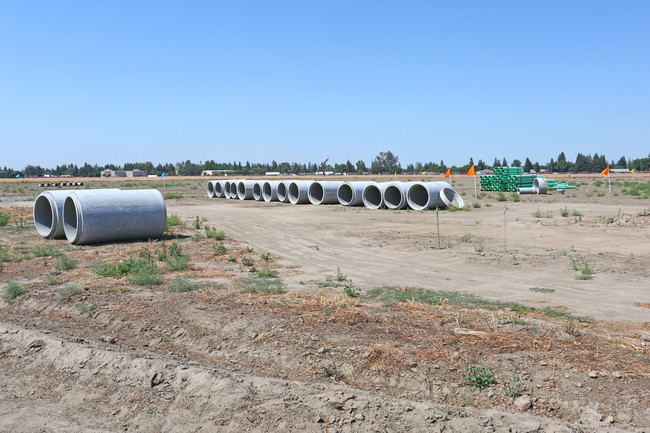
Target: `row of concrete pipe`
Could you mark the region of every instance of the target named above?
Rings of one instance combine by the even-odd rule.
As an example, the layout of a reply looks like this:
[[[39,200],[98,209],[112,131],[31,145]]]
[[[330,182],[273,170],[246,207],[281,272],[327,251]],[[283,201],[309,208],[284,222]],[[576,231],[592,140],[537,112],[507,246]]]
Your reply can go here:
[[[249,180],[214,180],[207,182],[206,189],[208,197],[247,200],[263,200],[267,202],[276,201],[294,204],[312,204],[316,205],[339,204],[346,206],[364,206],[370,209],[386,208],[395,210],[409,208],[417,210],[454,207],[461,208],[465,206],[461,196],[446,182],[388,182],[380,183],[369,181],[324,181],[302,180],[287,181]]]
[[[162,194],[156,189],[139,190],[95,189],[77,191],[69,190],[44,191],[35,199],[33,211],[34,223],[37,231],[42,237],[51,239],[66,238],[73,244],[85,244],[159,238],[163,235],[166,224],[166,205]]]
[[[54,182],[52,183],[41,183],[40,182],[39,187],[43,188],[44,187],[49,187],[70,186],[82,186],[85,184],[82,182]]]

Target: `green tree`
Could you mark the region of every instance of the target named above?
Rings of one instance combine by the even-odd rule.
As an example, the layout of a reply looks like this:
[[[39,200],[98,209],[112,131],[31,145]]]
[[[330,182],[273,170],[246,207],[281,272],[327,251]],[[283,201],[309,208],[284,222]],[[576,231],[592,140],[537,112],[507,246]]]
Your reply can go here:
[[[390,151],[386,152],[380,152],[378,156],[375,159],[372,164],[372,171],[375,173],[391,173],[399,171],[402,172],[401,168],[399,164],[399,158]]]

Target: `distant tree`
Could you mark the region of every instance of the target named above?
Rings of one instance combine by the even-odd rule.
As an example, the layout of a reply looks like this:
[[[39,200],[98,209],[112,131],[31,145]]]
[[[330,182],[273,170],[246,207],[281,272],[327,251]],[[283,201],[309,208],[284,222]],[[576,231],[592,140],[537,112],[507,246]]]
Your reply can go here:
[[[539,162],[535,162],[533,165],[533,169],[537,172],[539,172],[541,168]]]
[[[502,166],[504,167],[508,167],[508,162],[506,158],[504,157],[502,162]]]
[[[566,162],[566,157],[563,151],[558,155],[557,162]]]
[[[553,158],[552,157],[547,167],[547,169],[549,172],[553,172],[554,170],[555,163]]]
[[[356,168],[358,173],[364,173],[368,171],[365,163],[363,160],[359,160],[356,164]]]
[[[521,161],[517,159],[514,159],[512,163],[512,166],[515,167],[521,167]]]
[[[623,155],[616,164],[615,164],[617,168],[627,168],[627,161],[625,157]]]
[[[409,165],[408,163],[405,170],[407,170],[405,171],[411,173],[416,171],[414,164],[410,163]]]
[[[470,166],[474,165],[474,162],[472,157],[471,156],[469,162],[468,167],[472,167]]]
[[[380,152],[378,156],[375,159],[372,164],[372,171],[375,173],[391,173],[399,171],[402,171],[399,162],[399,158],[390,151],[385,152]]]
[[[501,164],[497,158],[495,157],[493,164],[492,168],[493,167],[501,167]]]
[[[349,159],[348,159],[345,165],[345,170],[343,170],[347,173],[355,173],[355,167]]]
[[[483,170],[487,167],[486,166],[485,162],[481,159],[480,158],[476,166],[477,171],[478,170]]]
[[[523,171],[525,172],[529,172],[533,169],[533,165],[529,158],[527,157],[524,164]]]

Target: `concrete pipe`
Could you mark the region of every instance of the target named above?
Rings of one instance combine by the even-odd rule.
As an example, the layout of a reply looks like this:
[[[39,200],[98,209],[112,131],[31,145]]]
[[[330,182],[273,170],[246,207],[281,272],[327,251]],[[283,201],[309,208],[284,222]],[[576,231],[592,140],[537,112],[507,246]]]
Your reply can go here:
[[[456,191],[446,182],[415,182],[408,190],[407,197],[408,205],[414,210],[418,210],[433,209],[437,208],[442,209],[449,207],[456,207],[460,208],[464,207],[464,201]]]
[[[289,186],[291,182],[289,181],[281,181],[277,188],[277,197],[280,202],[287,203],[289,202]]]
[[[229,181],[224,181],[223,188],[223,197],[227,199],[230,199],[231,197],[230,192],[230,188],[231,182]]]
[[[278,188],[282,181],[264,181],[262,188],[262,194],[264,201],[269,202],[278,200]]]
[[[263,200],[262,188],[263,188],[264,181],[255,181],[255,183],[253,186],[253,199],[257,201],[259,201]]]
[[[208,181],[206,185],[206,191],[209,198],[213,198],[215,197],[214,190],[215,181]]]
[[[62,190],[60,191],[45,191],[39,194],[34,202],[33,215],[35,227],[39,235],[45,238],[54,239],[65,238],[63,222],[63,209],[65,200],[73,191],[71,190]],[[78,194],[85,194],[90,191],[74,191]]]
[[[289,183],[288,192],[289,202],[294,205],[299,204],[303,204],[310,203],[309,196],[309,190],[310,186],[315,182],[313,181],[294,181]]]
[[[391,183],[376,183],[378,184],[368,185],[363,191],[362,196],[362,200],[365,206],[370,209],[379,209],[384,207],[384,192],[386,188]]]
[[[239,198],[238,197],[238,189],[239,183],[242,181],[238,180],[234,180],[236,181],[231,181],[230,188],[230,198],[235,199]]]
[[[337,193],[338,193],[338,188],[345,182],[341,181],[315,181],[310,186],[308,192],[308,197],[310,202],[315,205],[330,204],[339,204]]]
[[[224,192],[224,187],[225,181],[215,181],[214,186],[214,197],[217,198],[223,198],[225,197]]]
[[[166,207],[164,198],[158,190],[151,189],[147,190],[94,190],[83,193],[77,192],[71,192],[64,202],[63,213],[64,230],[67,239],[73,244],[85,244],[143,239],[159,238],[163,235],[166,224]]]
[[[253,199],[253,189],[256,181],[249,180],[239,181],[237,188],[237,195],[240,200],[249,200]]]
[[[79,182],[78,185],[78,186],[82,186],[85,184],[83,182]]]
[[[533,187],[529,187],[527,188],[517,188],[517,190],[516,192],[521,195],[524,194],[537,194],[537,189]]]
[[[533,181],[533,186],[536,190],[536,194],[547,194],[548,190],[548,185],[546,179],[542,178],[534,178]]]
[[[339,187],[337,191],[337,197],[340,204],[346,206],[363,206],[363,192],[365,188],[371,185],[376,185],[376,182],[366,182],[360,181],[358,182],[345,182],[341,185]]]
[[[408,206],[407,195],[409,188],[417,182],[391,182],[384,191],[383,196],[384,203],[387,208],[393,210],[404,209]]]

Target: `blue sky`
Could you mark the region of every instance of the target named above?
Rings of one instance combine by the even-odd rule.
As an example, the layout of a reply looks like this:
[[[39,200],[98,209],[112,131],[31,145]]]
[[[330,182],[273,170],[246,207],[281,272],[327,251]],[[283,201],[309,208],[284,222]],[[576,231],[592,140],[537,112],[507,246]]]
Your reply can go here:
[[[293,161],[370,162],[381,151],[392,150],[403,164],[432,161],[463,165],[472,157],[491,163],[494,157],[544,162],[564,151],[572,161],[578,153],[605,153],[608,159],[647,157],[650,146],[650,2],[644,1],[343,1],[9,1],[0,1],[0,165],[20,169],[29,164],[51,167],[58,164],[201,161]]]

